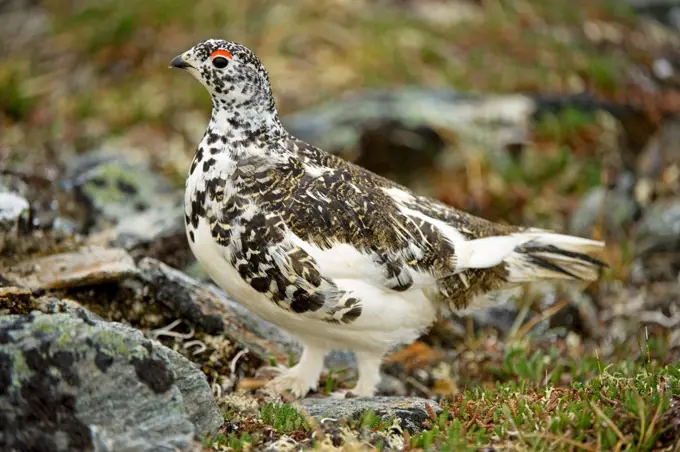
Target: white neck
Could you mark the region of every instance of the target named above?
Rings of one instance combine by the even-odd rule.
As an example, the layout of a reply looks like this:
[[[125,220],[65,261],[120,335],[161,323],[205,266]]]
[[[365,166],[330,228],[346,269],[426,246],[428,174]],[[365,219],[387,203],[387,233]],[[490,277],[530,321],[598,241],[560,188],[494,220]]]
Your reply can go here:
[[[222,106],[219,108],[213,108],[212,115],[208,126],[208,130],[228,137],[231,142],[232,138],[236,140],[244,139],[254,135],[261,135],[266,134],[272,136],[285,134],[285,130],[280,122],[277,114],[266,111],[260,112],[256,112],[249,109],[237,112],[226,109]]]

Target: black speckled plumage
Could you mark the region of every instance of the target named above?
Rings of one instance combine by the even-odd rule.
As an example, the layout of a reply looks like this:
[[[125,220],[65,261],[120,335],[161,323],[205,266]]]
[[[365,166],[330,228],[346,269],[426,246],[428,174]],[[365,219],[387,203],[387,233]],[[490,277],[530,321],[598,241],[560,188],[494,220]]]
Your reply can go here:
[[[358,382],[359,393],[371,394],[375,386],[375,362],[391,344],[412,340],[432,322],[439,308],[467,308],[477,297],[513,284],[539,279],[595,279],[603,263],[588,255],[603,245],[599,242],[495,223],[464,213],[433,199],[414,194],[406,188],[323,151],[288,134],[279,121],[267,73],[259,59],[247,48],[229,41],[207,39],[180,56],[180,65],[202,82],[213,98],[213,114],[190,167],[187,183],[185,205],[188,236],[194,253],[218,284],[239,301],[272,322],[299,336],[306,346],[301,363],[277,381],[297,393],[306,393],[315,383],[299,372],[318,373],[314,351],[348,347],[362,353],[371,370],[363,370],[369,376]],[[215,65],[212,60],[226,56],[228,63]]]

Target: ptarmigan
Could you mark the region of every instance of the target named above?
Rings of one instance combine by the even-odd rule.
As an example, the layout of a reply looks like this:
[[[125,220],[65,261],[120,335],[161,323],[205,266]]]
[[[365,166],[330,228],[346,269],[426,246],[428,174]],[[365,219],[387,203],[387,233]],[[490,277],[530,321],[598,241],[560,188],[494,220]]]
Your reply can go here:
[[[171,60],[171,67],[187,70],[207,88],[213,101],[212,116],[192,162],[186,184],[185,205],[186,230],[191,249],[208,274],[226,293],[261,317],[296,336],[305,348],[298,364],[281,372],[268,387],[300,397],[317,388],[325,354],[334,349],[350,349],[356,354],[359,378],[353,393],[359,396],[372,396],[379,381],[381,358],[392,345],[411,342],[433,323],[440,309],[461,309],[472,305],[487,293],[526,282],[547,279],[595,280],[604,264],[590,255],[602,249],[604,243],[545,231],[491,223],[420,195],[291,136],[279,120],[267,73],[257,56],[243,45],[210,38]]]

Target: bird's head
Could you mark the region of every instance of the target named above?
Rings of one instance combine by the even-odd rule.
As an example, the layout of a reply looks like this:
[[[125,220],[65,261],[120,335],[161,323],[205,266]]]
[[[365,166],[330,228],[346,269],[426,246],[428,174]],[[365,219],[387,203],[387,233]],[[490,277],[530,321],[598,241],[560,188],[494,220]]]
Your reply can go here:
[[[212,96],[214,109],[238,112],[247,116],[272,114],[276,115],[275,107],[267,72],[258,57],[246,47],[233,42],[215,39],[208,39],[197,44],[188,50],[172,59],[170,67],[186,70],[203,84]]]

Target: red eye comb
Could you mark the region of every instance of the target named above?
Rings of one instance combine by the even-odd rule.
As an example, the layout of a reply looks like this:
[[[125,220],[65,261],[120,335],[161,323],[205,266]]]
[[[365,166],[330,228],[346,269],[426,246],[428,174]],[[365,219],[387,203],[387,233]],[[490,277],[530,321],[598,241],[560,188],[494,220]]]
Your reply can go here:
[[[214,58],[218,56],[222,56],[228,59],[232,59],[232,55],[229,51],[225,50],[218,49],[218,50],[213,51],[210,55],[211,58]]]

